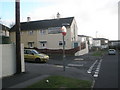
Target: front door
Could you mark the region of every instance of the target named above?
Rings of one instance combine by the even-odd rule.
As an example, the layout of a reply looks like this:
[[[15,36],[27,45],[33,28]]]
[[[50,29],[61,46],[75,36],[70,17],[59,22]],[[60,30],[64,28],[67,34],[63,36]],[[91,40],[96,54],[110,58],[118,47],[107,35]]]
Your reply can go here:
[[[78,42],[74,42],[74,48],[78,47]]]

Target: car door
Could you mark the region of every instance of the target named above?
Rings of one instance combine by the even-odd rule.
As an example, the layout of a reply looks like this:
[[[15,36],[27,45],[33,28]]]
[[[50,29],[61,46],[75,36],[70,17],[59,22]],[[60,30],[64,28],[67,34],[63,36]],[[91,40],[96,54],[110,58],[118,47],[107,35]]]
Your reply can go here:
[[[24,59],[27,60],[28,60],[28,57],[27,50],[24,50]]]
[[[26,50],[26,60],[31,61],[35,60],[34,59],[34,53],[33,55],[31,50]]]

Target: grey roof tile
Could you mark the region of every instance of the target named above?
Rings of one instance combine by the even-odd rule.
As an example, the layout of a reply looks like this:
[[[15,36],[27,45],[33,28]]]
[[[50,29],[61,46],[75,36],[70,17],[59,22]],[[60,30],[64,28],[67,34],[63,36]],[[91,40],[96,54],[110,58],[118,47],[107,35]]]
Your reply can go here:
[[[66,18],[53,19],[45,20],[31,21],[27,22],[23,22],[19,23],[21,24],[21,30],[32,30],[45,29],[52,27],[59,27],[63,26],[63,24],[67,23],[66,24],[65,26],[71,26],[72,20],[73,22],[74,17],[68,17]],[[11,31],[15,31],[15,25],[9,30]],[[70,25],[68,25],[68,24],[69,24]]]

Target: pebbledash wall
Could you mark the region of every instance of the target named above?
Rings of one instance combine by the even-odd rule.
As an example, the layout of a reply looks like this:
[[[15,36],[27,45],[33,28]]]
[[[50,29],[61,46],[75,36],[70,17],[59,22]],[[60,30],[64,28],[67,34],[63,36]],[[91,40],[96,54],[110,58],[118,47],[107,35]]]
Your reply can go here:
[[[0,68],[0,78],[10,76],[16,73],[16,48],[14,47],[17,47],[13,44],[0,44],[0,49],[2,53],[1,55],[0,53],[0,57],[3,57],[1,58],[0,59],[0,65],[1,63]],[[22,72],[25,72],[25,68],[24,57],[24,46],[25,45],[21,44],[21,64]]]
[[[76,52],[75,55],[76,56],[78,56],[86,54],[89,52],[87,40],[85,43],[85,48],[80,50],[81,51]]]

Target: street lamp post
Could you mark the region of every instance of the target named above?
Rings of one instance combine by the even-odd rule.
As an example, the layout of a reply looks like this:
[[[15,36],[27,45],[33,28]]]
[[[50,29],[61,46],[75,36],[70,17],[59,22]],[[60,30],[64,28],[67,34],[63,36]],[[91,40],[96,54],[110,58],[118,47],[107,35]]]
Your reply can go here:
[[[65,71],[65,57],[66,59],[65,52],[65,42],[64,38],[66,34],[66,27],[64,26],[63,25],[61,31],[62,29],[63,40],[63,71]]]

